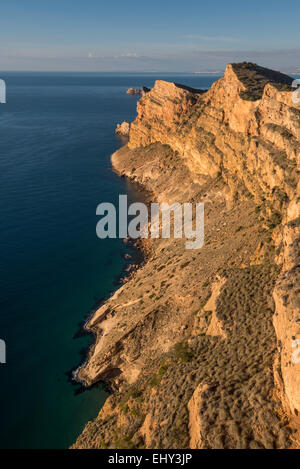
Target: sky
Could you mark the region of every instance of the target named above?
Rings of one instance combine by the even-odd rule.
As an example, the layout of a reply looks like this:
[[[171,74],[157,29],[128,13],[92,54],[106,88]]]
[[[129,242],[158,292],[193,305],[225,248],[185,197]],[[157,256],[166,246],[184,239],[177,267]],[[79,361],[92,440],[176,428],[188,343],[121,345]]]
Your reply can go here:
[[[108,72],[112,71],[141,72],[206,72],[223,71],[227,62],[249,61],[291,73],[300,71],[300,30],[299,23],[300,3],[294,2],[259,0],[244,1],[158,0],[147,1],[126,0],[2,0],[0,7],[0,71],[83,71]]]

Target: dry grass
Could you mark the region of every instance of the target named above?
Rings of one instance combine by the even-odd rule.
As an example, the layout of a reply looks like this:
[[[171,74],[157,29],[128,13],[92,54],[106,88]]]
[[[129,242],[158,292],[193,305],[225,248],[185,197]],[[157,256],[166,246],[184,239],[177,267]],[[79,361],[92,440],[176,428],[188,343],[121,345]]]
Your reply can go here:
[[[289,448],[290,429],[277,413],[277,403],[271,399],[271,394],[274,386],[272,369],[276,347],[276,339],[272,323],[273,305],[271,293],[278,273],[277,267],[269,264],[241,269],[230,269],[223,273],[227,280],[217,302],[217,317],[222,323],[227,335],[226,341],[200,334],[185,342],[179,342],[165,357],[163,361],[153,361],[152,366],[153,374],[151,380],[145,375],[132,387],[120,394],[111,397],[117,411],[119,406],[126,410],[122,426],[116,412],[108,421],[97,421],[89,428],[97,437],[98,444],[114,448],[144,447],[145,443],[140,430],[146,414],[151,414],[154,424],[151,430],[152,440],[149,446],[153,448],[189,448],[189,415],[187,405],[194,391],[199,384],[206,384],[198,411],[200,417],[203,448]]]

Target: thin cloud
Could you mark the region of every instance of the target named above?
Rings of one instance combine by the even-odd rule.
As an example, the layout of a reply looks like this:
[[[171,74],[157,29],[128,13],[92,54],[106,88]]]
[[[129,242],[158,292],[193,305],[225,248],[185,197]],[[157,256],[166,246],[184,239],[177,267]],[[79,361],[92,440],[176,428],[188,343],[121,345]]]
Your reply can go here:
[[[98,55],[94,54],[91,52],[89,52],[87,58],[88,56],[88,59],[100,60],[107,59],[139,59],[143,57],[135,53],[124,53],[117,55]]]
[[[266,57],[264,56],[273,57],[279,57],[283,56],[287,57],[295,57],[300,58],[300,48],[295,48],[293,49],[284,49],[262,50],[194,50],[192,54],[201,55],[208,55],[212,57],[221,57],[225,58],[227,57],[236,58],[240,58],[241,56],[254,57],[252,58],[259,57]]]
[[[194,34],[188,34],[181,37],[185,39],[199,40],[205,42],[227,42],[231,43],[232,42],[239,42],[239,39],[233,37],[221,36],[206,36]]]
[[[134,53],[122,53],[122,54],[114,56],[115,59],[124,58],[140,58],[140,56],[138,54]]]
[[[98,71],[137,71],[178,72],[211,72],[224,69],[227,63],[231,62],[252,61],[267,67],[289,73],[298,73],[300,62],[300,49],[246,50],[228,50],[221,50],[216,46],[202,51],[200,46],[193,44],[192,50],[186,50],[178,48],[176,52],[164,49],[154,52],[140,55],[136,52],[125,52],[115,51],[117,55],[111,54],[102,56],[92,49],[86,49],[83,53],[78,50],[76,55],[69,51],[60,50],[56,51],[39,48],[32,50],[21,50],[9,52],[0,48],[0,62],[2,70],[29,70]]]

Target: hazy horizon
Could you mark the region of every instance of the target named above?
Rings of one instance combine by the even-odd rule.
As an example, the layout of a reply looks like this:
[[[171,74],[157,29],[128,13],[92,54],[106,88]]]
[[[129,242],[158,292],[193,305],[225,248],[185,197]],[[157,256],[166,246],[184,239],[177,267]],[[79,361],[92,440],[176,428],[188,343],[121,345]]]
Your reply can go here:
[[[209,72],[221,73],[228,62],[250,61],[288,73],[300,73],[300,49],[296,46],[299,42],[298,15],[300,8],[296,3],[290,10],[282,2],[274,1],[260,2],[256,0],[246,5],[234,0],[225,3],[218,0],[211,4],[203,4],[193,0],[182,5],[178,0],[160,2],[156,0],[146,5],[134,0],[126,4],[117,0],[112,5],[94,0],[88,0],[83,4],[78,0],[53,1],[46,5],[36,0],[28,0],[25,5],[19,0],[12,0],[1,6],[1,18],[0,67],[1,71],[90,72],[180,73]]]

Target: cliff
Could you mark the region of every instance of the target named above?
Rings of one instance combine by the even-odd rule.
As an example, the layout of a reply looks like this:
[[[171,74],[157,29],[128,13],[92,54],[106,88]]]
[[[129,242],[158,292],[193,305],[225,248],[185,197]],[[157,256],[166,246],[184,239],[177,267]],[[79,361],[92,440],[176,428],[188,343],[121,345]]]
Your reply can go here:
[[[112,163],[117,172],[138,182],[151,192],[153,200],[169,202],[205,201],[205,245],[198,251],[185,250],[184,240],[165,239],[149,240],[142,246],[148,253],[147,262],[98,310],[86,326],[96,334],[95,346],[91,349],[88,362],[79,372],[79,377],[89,385],[99,380],[110,380],[114,391],[95,420],[88,425],[73,447],[226,448],[285,448],[298,445],[300,401],[300,365],[297,359],[297,340],[300,336],[299,271],[299,196],[300,110],[292,101],[291,77],[252,64],[228,64],[224,76],[207,91],[195,90],[178,84],[156,81],[154,88],[142,96],[137,105],[138,117],[131,124],[128,144],[112,156]]]

